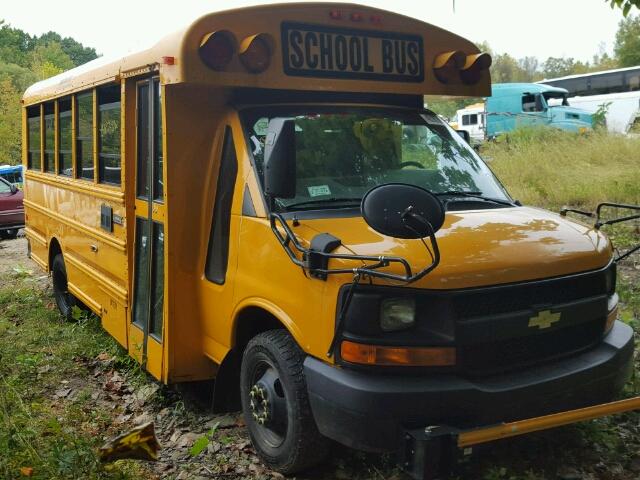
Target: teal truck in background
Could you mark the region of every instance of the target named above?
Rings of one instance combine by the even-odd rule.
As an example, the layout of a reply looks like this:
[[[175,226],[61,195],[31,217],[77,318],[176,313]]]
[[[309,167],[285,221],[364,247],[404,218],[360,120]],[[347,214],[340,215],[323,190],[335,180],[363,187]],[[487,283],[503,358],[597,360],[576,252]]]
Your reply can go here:
[[[504,83],[492,85],[492,96],[485,99],[484,111],[478,113],[478,104],[474,105],[469,108],[458,110],[454,124],[455,128],[468,131],[472,141],[476,142],[493,138],[501,134],[510,132],[525,126],[546,126],[576,132],[584,132],[593,128],[592,114],[585,110],[571,107],[567,100],[568,90],[536,83]]]

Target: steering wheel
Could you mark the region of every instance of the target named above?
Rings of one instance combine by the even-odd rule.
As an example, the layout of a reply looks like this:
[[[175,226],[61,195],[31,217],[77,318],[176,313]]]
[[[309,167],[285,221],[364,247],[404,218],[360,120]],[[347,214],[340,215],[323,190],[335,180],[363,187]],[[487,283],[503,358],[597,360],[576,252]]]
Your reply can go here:
[[[406,162],[402,162],[399,164],[399,168],[402,169],[406,167],[414,167],[418,168],[423,169],[426,167],[419,162],[415,161],[404,161]]]

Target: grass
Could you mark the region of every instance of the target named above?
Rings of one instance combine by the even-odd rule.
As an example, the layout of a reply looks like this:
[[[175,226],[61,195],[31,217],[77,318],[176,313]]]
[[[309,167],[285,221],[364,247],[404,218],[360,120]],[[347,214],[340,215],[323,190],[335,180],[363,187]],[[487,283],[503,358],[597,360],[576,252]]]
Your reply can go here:
[[[593,209],[600,201],[613,201],[639,204],[640,200],[640,137],[625,137],[598,131],[588,134],[576,134],[545,128],[527,128],[493,142],[486,143],[481,150],[482,155],[513,196],[524,203],[556,210],[565,205],[581,208]]]
[[[107,467],[101,464],[96,455],[96,449],[103,442],[102,437],[109,434],[112,417],[111,407],[90,402],[93,391],[88,385],[91,374],[85,362],[103,352],[115,355],[118,367],[132,377],[141,378],[141,374],[125,354],[110,337],[103,332],[97,319],[85,315],[76,323],[63,323],[49,294],[44,292],[26,275],[15,273],[0,289],[0,453],[0,479],[12,479],[27,475],[35,478],[78,479],[127,479],[140,478],[141,467],[133,462],[118,462]],[[58,396],[69,389],[70,393],[63,402]]]

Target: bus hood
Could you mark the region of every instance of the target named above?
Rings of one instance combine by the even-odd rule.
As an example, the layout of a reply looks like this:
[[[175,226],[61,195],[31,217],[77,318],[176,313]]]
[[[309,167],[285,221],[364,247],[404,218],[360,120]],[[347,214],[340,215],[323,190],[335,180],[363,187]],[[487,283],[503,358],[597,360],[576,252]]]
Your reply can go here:
[[[440,264],[434,271],[412,286],[439,289],[465,288],[517,282],[566,275],[604,267],[611,260],[612,250],[610,242],[601,232],[547,211],[528,207],[481,210],[447,213],[444,225],[437,235],[441,256]],[[315,233],[329,233],[339,238],[345,248],[355,254],[397,256],[407,259],[415,273],[430,263],[430,257],[423,244],[418,240],[397,239],[382,235],[370,228],[361,217],[301,220],[302,229],[295,231],[309,242]],[[338,260],[332,260],[330,266],[338,267]],[[401,273],[401,269],[393,267],[394,272]]]
[[[569,106],[555,106],[550,108],[552,124],[581,124],[580,126],[591,128],[593,119],[591,113],[582,109]]]

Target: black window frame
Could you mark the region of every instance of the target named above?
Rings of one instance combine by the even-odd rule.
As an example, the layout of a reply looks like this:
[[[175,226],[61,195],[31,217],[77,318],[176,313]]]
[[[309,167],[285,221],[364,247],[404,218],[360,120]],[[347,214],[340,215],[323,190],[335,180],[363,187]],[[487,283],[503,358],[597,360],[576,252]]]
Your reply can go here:
[[[209,281],[221,285],[225,283],[228,266],[230,232],[231,214],[233,199],[238,172],[238,161],[231,127],[227,125],[224,132],[222,152],[218,174],[215,198],[205,265],[205,276]]]

